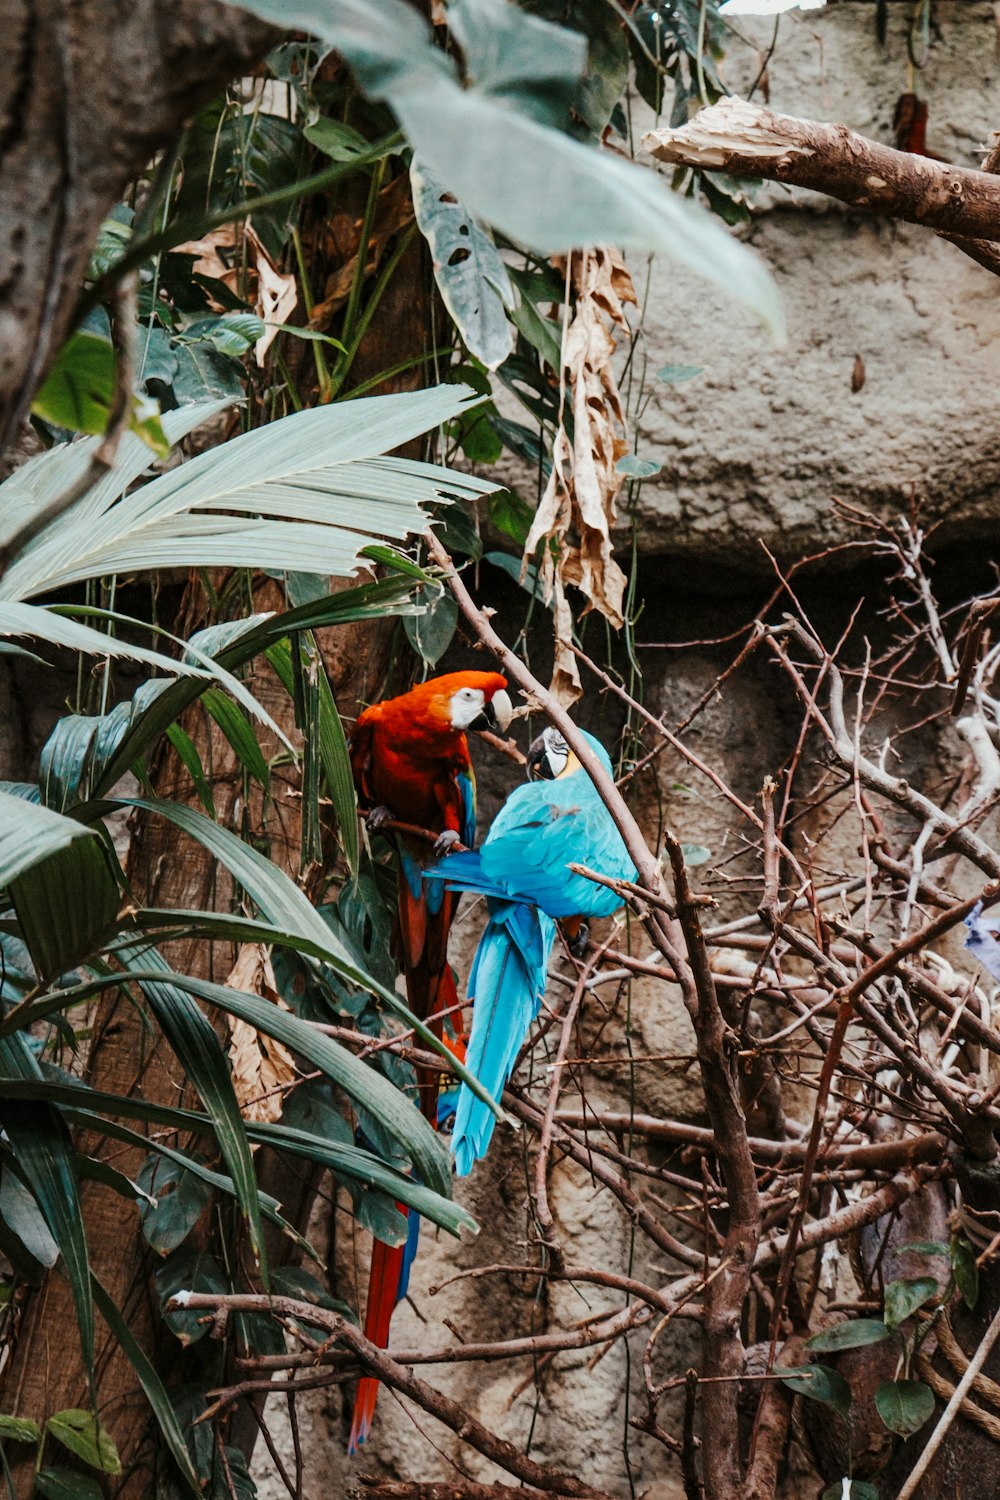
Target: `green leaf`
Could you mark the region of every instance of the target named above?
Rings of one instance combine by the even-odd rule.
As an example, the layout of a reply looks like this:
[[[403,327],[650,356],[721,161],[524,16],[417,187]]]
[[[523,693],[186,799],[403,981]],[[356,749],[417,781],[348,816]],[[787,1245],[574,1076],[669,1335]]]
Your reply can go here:
[[[522,336],[539,354],[546,365],[553,371],[559,371],[561,363],[562,325],[550,318],[542,315],[532,301],[522,295],[517,304],[509,312],[511,321]]]
[[[465,414],[448,426],[447,432],[449,437],[456,441],[465,457],[473,464],[490,464],[496,462],[502,453],[503,445],[490,419],[494,411],[493,405],[490,401],[474,411]],[[468,522],[466,515],[452,506],[451,515],[460,515]],[[438,532],[447,549],[451,551],[443,532]]]
[[[934,1413],[935,1397],[930,1388],[922,1382],[904,1381],[882,1381],[875,1392],[875,1404],[880,1417],[887,1428],[901,1436],[907,1437],[919,1430]]]
[[[656,373],[656,378],[660,381],[667,384],[677,384],[685,382],[696,377],[704,372],[702,367],[698,367],[681,364],[667,364],[659,369]]]
[[[490,520],[495,527],[513,540],[519,547],[523,547],[529,533],[534,516],[534,510],[513,490],[502,490],[488,500],[488,511]]]
[[[360,838],[357,815],[357,804],[347,738],[328,679],[325,664],[320,660],[318,676],[319,750],[327,793],[330,799],[343,850],[353,880],[357,878],[360,859]],[[268,649],[268,658],[289,693],[293,693],[293,672],[290,645],[285,640]]]
[[[74,1165],[80,1178],[99,1182],[127,1200],[137,1202],[141,1206],[150,1204],[150,1197],[138,1183],[103,1160],[77,1151],[74,1155]]]
[[[428,390],[315,407],[245,433],[203,453],[123,497],[118,485],[98,484],[81,504],[58,516],[0,578],[0,598],[23,599],[98,575],[182,566],[264,567],[277,572],[320,571],[343,577],[356,571],[361,550],[377,538],[400,539],[426,528],[428,517],[422,506],[446,498],[467,499],[492,491],[492,483],[428,464],[382,456],[384,452],[465,411],[470,393],[464,386],[445,384]],[[178,426],[166,421],[171,437]]]
[[[980,1279],[978,1262],[974,1250],[967,1240],[956,1236],[950,1247],[951,1262],[956,1286],[970,1311],[974,1309],[978,1300]]]
[[[344,1302],[333,1298],[326,1287],[308,1271],[300,1267],[287,1266],[275,1271],[274,1284],[276,1293],[305,1302],[338,1313],[350,1322],[357,1323],[357,1319],[352,1309]],[[307,1333],[321,1342],[328,1336],[328,1331],[302,1320],[298,1320]]]
[[[0,887],[6,887],[33,868],[63,851],[81,843],[96,844],[97,838],[94,832],[75,820],[0,790]]]
[[[266,332],[266,324],[256,314],[241,312],[200,319],[187,325],[181,334],[177,335],[177,341],[184,344],[208,342],[222,354],[242,358]]]
[[[262,1277],[267,1283],[268,1271],[255,1171],[243,1121],[233,1085],[228,1060],[215,1032],[190,994],[172,982],[174,973],[154,948],[122,945],[119,951],[125,964],[163,973],[163,982],[139,981],[144,996],[171,1047],[213,1121],[219,1145],[249,1227],[252,1246],[259,1257]]]
[[[173,397],[182,408],[195,406],[222,398],[228,403],[243,398],[246,373],[242,364],[234,358],[222,354],[210,343],[191,345],[176,344],[172,346],[176,369],[170,384]]]
[[[891,1330],[896,1328],[928,1301],[938,1296],[939,1288],[936,1278],[930,1277],[895,1280],[886,1285],[884,1292],[884,1318],[886,1326]]]
[[[843,1322],[822,1330],[807,1340],[806,1348],[812,1351],[827,1353],[865,1346],[883,1341],[890,1336],[890,1329],[881,1320],[861,1318]]]
[[[201,1493],[198,1477],[193,1468],[187,1445],[160,1377],[146,1354],[140,1347],[122,1314],[96,1276],[93,1280],[93,1294],[95,1303],[119,1346],[130,1362],[159,1425],[161,1433],[188,1490],[199,1498]]]
[[[661,471],[662,465],[657,461],[642,458],[633,454],[627,454],[617,461],[615,466],[616,472],[638,480],[642,480],[652,477]]]
[[[419,1182],[396,1171],[371,1152],[280,1124],[271,1125],[247,1123],[247,1135],[253,1142],[312,1161],[331,1170],[336,1177],[361,1183],[386,1193],[455,1235],[465,1227],[476,1232],[477,1226],[468,1211]],[[145,1100],[94,1091],[83,1085],[6,1079],[3,1091],[13,1100],[40,1100],[57,1104],[74,1127],[96,1130],[129,1139],[120,1127],[114,1126],[101,1115],[124,1116],[167,1126],[171,1130],[193,1131],[211,1135],[214,1131],[209,1117],[194,1111],[154,1105]],[[215,1185],[232,1192],[230,1180],[216,1176]],[[170,1156],[169,1150],[159,1141],[155,1148]],[[139,1136],[131,1144],[150,1145]],[[186,1161],[190,1170],[196,1170],[196,1162]]]
[[[106,1430],[100,1427],[94,1413],[81,1409],[67,1409],[51,1414],[45,1425],[46,1433],[53,1437],[91,1467],[105,1473],[116,1475],[122,1473],[122,1466],[115,1444]]]
[[[58,1112],[48,1103],[13,1098],[15,1081],[34,1084],[40,1080],[40,1070],[21,1034],[0,1038],[0,1076],[4,1081],[0,1096],[0,1116],[21,1177],[31,1191],[60,1250],[76,1310],[84,1368],[93,1384],[94,1322],[87,1244],[70,1140],[66,1127]]]
[[[103,277],[124,254],[132,236],[133,209],[124,204],[118,204],[101,225],[88,265],[86,277],[87,281],[95,281]]]
[[[204,767],[197,749],[190,737],[180,725],[175,723],[166,728],[167,738],[190,775],[196,792],[208,816],[215,819],[216,813],[212,788],[205,774]]]
[[[946,1243],[938,1241],[918,1241],[916,1242],[907,1242],[899,1247],[899,1253],[913,1254],[934,1257],[949,1257],[951,1253],[951,1247]]]
[[[140,1182],[148,1192],[155,1195],[154,1204],[140,1209],[143,1233],[151,1248],[161,1255],[166,1255],[181,1245],[212,1201],[211,1187],[204,1179],[172,1162],[154,1154],[148,1157],[140,1173]]]
[[[298,1052],[377,1116],[413,1162],[424,1182],[448,1196],[451,1184],[450,1166],[440,1141],[412,1105],[386,1079],[342,1047],[295,1016],[259,996],[188,976],[176,976],[176,989],[182,986]]]
[[[182,1344],[187,1347],[199,1341],[209,1333],[211,1326],[204,1309],[189,1309],[183,1306],[168,1308],[169,1300],[184,1289],[206,1295],[224,1295],[231,1290],[222,1268],[213,1257],[201,1250],[180,1250],[170,1255],[156,1270],[154,1278],[166,1324]]]
[[[524,574],[522,578],[522,559],[503,552],[491,551],[485,554],[485,560],[505,573],[523,589],[541,602],[545,604],[545,591],[536,566],[530,562],[524,569]]]
[[[405,1243],[408,1235],[408,1218],[398,1208],[392,1199],[383,1194],[363,1192],[354,1197],[354,1209],[357,1222],[384,1243],[397,1246]]]
[[[834,1369],[820,1364],[810,1364],[793,1371],[786,1368],[775,1367],[775,1374],[781,1376],[784,1385],[795,1392],[832,1408],[845,1418],[851,1406],[851,1390],[846,1380]]]
[[[333,160],[348,161],[369,150],[369,142],[356,130],[345,123],[322,115],[314,122],[304,128],[303,134],[308,141]]]
[[[81,328],[72,334],[60,352],[43,385],[32,403],[32,413],[53,426],[84,434],[103,435],[110,419],[115,389],[115,354],[110,339]],[[157,453],[164,454],[168,447],[160,425],[158,410],[150,403],[135,402],[130,425],[133,431]]]
[[[104,1500],[103,1490],[99,1482],[90,1476],[81,1472],[60,1466],[48,1466],[35,1475],[35,1491],[47,1500]]]
[[[91,838],[76,839],[10,881],[10,893],[22,935],[38,975],[44,980],[53,979],[89,956],[109,938],[115,926],[122,893],[113,865],[118,863],[108,845],[90,830]]]
[[[6,1440],[25,1443],[39,1443],[41,1435],[41,1431],[37,1423],[29,1419],[22,1419],[0,1413],[0,1440]]]
[[[458,616],[457,604],[451,594],[436,589],[432,592],[425,590],[424,595],[427,600],[427,606],[423,614],[403,618],[404,630],[411,645],[428,667],[434,667],[451,643],[457,626]]]
[[[474,88],[495,96],[557,130],[566,127],[587,62],[587,45],[585,37],[500,0],[452,0],[448,10],[448,25],[465,54],[465,73]]]
[[[236,755],[238,760],[267,793],[270,786],[270,769],[261,750],[252,726],[237,704],[219,689],[210,688],[202,696],[202,704],[217,724]]]
[[[411,165],[410,175],[416,221],[430,248],[435,279],[442,298],[468,350],[489,369],[495,369],[507,358],[513,346],[512,330],[504,309],[513,303],[513,293],[507,271],[491,236],[464,208],[453,194],[416,155]]]
[[[689,868],[695,868],[708,862],[711,858],[711,850],[705,845],[683,843],[681,848],[684,864]]]
[[[223,1471],[221,1465],[217,1465],[213,1472],[213,1483],[205,1500],[254,1500],[257,1495],[256,1485],[248,1469],[245,1456],[241,1450],[231,1445],[226,1445],[224,1449],[228,1471],[228,1475]]]
[[[5,1165],[0,1183],[0,1218],[30,1256],[49,1270],[59,1258],[59,1247],[49,1229],[45,1218],[32,1195],[13,1170]]]

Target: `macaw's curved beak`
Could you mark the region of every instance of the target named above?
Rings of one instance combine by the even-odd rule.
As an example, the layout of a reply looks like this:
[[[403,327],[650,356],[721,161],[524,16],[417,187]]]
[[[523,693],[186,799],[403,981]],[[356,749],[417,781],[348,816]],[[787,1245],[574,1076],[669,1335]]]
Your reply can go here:
[[[528,750],[526,758],[526,773],[529,780],[553,779],[554,775],[553,768],[547,752],[544,734],[538,736],[531,744]]]
[[[482,711],[470,727],[474,729],[487,728],[505,732],[513,717],[513,705],[507,692],[501,689],[494,692],[491,699],[485,703]]]

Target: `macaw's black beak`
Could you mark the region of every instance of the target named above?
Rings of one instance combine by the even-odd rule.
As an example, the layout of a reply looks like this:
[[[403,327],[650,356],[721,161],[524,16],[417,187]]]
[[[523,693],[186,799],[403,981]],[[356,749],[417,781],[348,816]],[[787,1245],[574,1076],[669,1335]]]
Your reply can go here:
[[[488,729],[504,733],[510,723],[513,713],[513,706],[508,694],[502,689],[494,693],[491,700],[485,702],[481,712],[469,727],[473,729]]]
[[[544,735],[540,735],[532,743],[527,753],[526,762],[526,772],[529,780],[548,779],[553,779],[553,769],[548,754]]]

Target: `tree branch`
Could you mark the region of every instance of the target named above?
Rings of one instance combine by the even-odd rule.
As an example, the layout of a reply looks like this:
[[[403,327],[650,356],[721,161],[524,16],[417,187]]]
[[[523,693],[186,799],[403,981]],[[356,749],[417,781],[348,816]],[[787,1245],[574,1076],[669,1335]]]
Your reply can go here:
[[[992,173],[961,167],[888,147],[855,133],[843,125],[816,122],[774,112],[731,96],[702,111],[684,126],[652,130],[642,140],[642,149],[670,165],[721,171],[738,176],[762,178],[818,191],[862,210],[926,226],[958,241],[961,248],[992,270],[1000,270],[1000,256],[991,243],[1000,240],[1000,183]]]

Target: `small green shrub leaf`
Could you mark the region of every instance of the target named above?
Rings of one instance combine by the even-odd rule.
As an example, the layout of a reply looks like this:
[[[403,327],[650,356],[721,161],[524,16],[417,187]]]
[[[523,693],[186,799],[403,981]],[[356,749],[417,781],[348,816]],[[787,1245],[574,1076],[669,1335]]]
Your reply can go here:
[[[939,1289],[936,1278],[930,1277],[895,1280],[886,1286],[884,1294],[884,1314],[886,1326],[890,1329],[896,1328],[927,1302],[938,1295]]]
[[[812,1336],[806,1343],[806,1348],[812,1351],[829,1353],[864,1346],[882,1341],[890,1336],[891,1330],[879,1319],[857,1319],[839,1323]]]
[[[786,1387],[797,1393],[831,1407],[842,1416],[846,1416],[851,1406],[851,1390],[846,1380],[835,1370],[824,1365],[814,1364],[792,1370],[775,1367],[775,1373],[781,1376]]]
[[[928,1386],[921,1382],[905,1381],[883,1381],[876,1390],[875,1403],[880,1417],[887,1428],[905,1438],[919,1430],[933,1414],[935,1402],[934,1394]]]
[[[110,1436],[98,1423],[93,1413],[83,1409],[66,1409],[51,1415],[46,1423],[46,1433],[57,1439],[61,1444],[91,1467],[109,1474],[120,1474],[122,1470],[121,1462],[115,1445]]]

